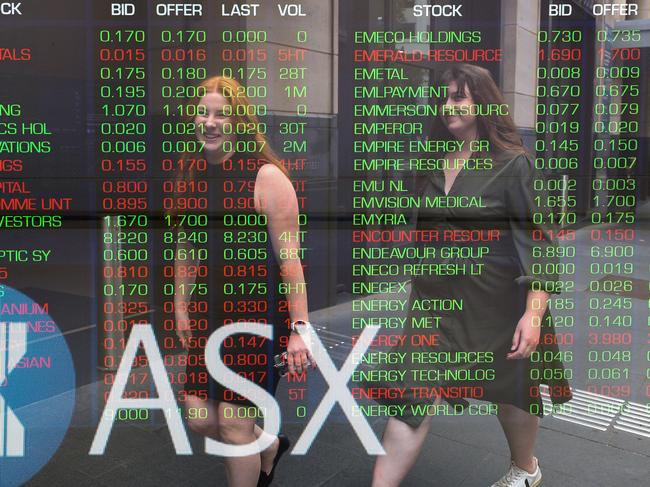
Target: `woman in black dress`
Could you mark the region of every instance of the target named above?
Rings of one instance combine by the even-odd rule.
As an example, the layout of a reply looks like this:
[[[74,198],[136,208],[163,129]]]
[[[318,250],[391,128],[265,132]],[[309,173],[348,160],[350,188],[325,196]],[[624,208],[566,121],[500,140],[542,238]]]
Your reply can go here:
[[[509,444],[512,460],[510,470],[494,486],[533,487],[541,483],[541,474],[533,452],[540,417],[544,414],[539,392],[540,382],[548,383],[553,402],[567,402],[571,395],[562,363],[556,360],[543,362],[544,350],[558,350],[552,337],[554,333],[547,307],[548,294],[560,291],[553,264],[555,255],[548,225],[532,223],[536,211],[535,198],[544,194],[533,189],[533,179],[543,179],[528,156],[501,95],[487,70],[472,65],[458,65],[443,74],[441,85],[447,86],[446,97],[440,106],[430,141],[444,141],[445,150],[438,155],[426,154],[434,168],[421,173],[420,205],[417,218],[417,228],[437,231],[438,238],[431,258],[420,261],[422,272],[414,277],[408,306],[409,314],[404,330],[406,348],[394,349],[407,354],[397,369],[405,374],[400,382],[387,382],[382,386],[404,388],[403,397],[380,401],[403,407],[401,416],[390,417],[382,438],[387,455],[377,458],[373,478],[373,487],[398,486],[415,462],[430,426],[432,414],[456,414],[468,405],[466,398],[474,398],[492,402],[491,412],[496,413]],[[433,331],[416,328],[413,324],[426,317],[433,325]],[[438,336],[434,344],[416,338],[425,331],[429,337],[432,331]],[[533,363],[529,358],[535,350],[541,352]]]
[[[207,277],[188,277],[181,267],[200,263],[186,259],[193,244],[179,238],[175,263],[175,306],[177,333],[183,347],[188,350],[187,381],[184,388],[185,406],[191,413],[189,424],[194,431],[223,443],[242,445],[253,443],[263,435],[269,436],[256,423],[255,404],[226,387],[207,373],[204,352],[205,343],[212,332],[219,327],[239,322],[254,322],[273,325],[273,340],[250,334],[237,334],[224,341],[220,355],[224,364],[239,375],[274,394],[280,377],[272,358],[286,350],[289,373],[301,373],[307,368],[308,360],[313,364],[308,344],[304,343],[296,328],[308,322],[307,297],[299,250],[299,229],[297,196],[287,172],[269,146],[241,86],[233,79],[218,76],[205,80],[200,86],[202,94],[194,121],[197,141],[203,146],[201,152],[193,156],[207,161],[207,170],[198,178],[208,181],[210,204],[207,264],[209,271]],[[261,454],[226,458],[228,485],[245,487],[270,484],[277,459],[289,446],[287,438],[280,434]],[[207,294],[200,298],[209,302],[208,310],[192,307],[189,289]],[[188,182],[197,181],[196,166],[186,165],[179,179]],[[190,191],[199,185],[188,184],[182,187]],[[192,284],[204,284],[201,289]]]

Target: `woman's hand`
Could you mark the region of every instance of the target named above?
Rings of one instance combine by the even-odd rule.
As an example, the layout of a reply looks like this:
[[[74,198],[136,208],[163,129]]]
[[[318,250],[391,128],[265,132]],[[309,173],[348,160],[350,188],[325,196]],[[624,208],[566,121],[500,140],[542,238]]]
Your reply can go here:
[[[540,325],[541,321],[536,313],[526,311],[518,322],[513,338],[511,352],[507,354],[506,358],[511,360],[518,359],[528,358],[536,348],[539,342],[541,329]]]
[[[309,361],[314,369],[316,364],[311,352],[310,343],[306,344],[302,337],[297,331],[292,331],[287,346],[287,363],[289,373],[294,374],[294,373],[301,374],[304,370],[306,373],[308,361]]]
[[[189,315],[187,311],[179,311],[177,305],[177,309],[175,313],[176,329],[176,333],[180,340],[181,344],[184,349],[189,350],[189,343],[192,336],[192,332],[190,328],[190,324]]]

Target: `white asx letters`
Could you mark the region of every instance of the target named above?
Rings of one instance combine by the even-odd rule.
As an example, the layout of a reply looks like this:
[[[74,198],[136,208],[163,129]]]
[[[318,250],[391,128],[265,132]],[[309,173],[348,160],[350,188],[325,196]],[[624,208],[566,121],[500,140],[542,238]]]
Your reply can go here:
[[[178,454],[192,454],[191,449],[165,368],[150,324],[136,324],[131,332],[106,405],[105,411],[129,408],[154,409],[164,409],[169,412],[166,416],[175,449]],[[312,353],[329,388],[291,454],[305,454],[323,425],[332,408],[338,402],[367,451],[372,454],[385,454],[366,418],[351,414],[358,406],[347,386],[356,366],[354,358],[364,354],[380,327],[365,327],[340,371],[336,369],[325,348],[310,325],[298,330],[307,343],[312,343]],[[206,345],[205,358],[208,371],[212,377],[217,377],[222,384],[265,410],[264,427],[265,434],[252,443],[241,445],[226,444],[209,438],[205,440],[205,453],[229,457],[248,456],[266,449],[274,440],[280,428],[281,416],[279,407],[273,396],[261,387],[236,374],[222,362],[219,352],[222,342],[231,335],[241,333],[253,334],[273,339],[273,326],[256,323],[235,323],[219,328],[213,332]],[[140,341],[149,361],[152,376],[158,392],[158,398],[144,399],[126,399],[122,397]],[[93,455],[103,454],[116,414],[103,414],[89,453]]]
[[[169,410],[170,414],[166,415],[167,421],[174,446],[177,454],[193,454],[180,415],[177,411],[177,406],[174,395],[165,370],[163,361],[152,329],[150,324],[134,324],[130,335],[112,387],[89,453],[91,455],[103,455],[116,415],[114,414],[106,415],[107,411],[132,408]],[[158,394],[157,398],[142,399],[138,398],[122,398],[140,342],[142,343],[144,352],[147,356],[153,380]]]

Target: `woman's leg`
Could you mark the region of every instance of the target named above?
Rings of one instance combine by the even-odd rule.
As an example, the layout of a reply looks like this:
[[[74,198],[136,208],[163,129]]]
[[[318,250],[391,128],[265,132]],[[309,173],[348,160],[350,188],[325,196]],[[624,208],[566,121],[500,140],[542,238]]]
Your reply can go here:
[[[417,428],[413,428],[407,424],[395,418],[389,418],[382,437],[382,444],[386,453],[377,457],[373,473],[372,487],[398,487],[417,459],[431,424],[431,418],[427,416]]]
[[[218,406],[219,416],[219,435],[222,442],[235,445],[246,444],[256,441],[255,428],[255,419],[249,418],[237,418],[237,407],[246,407],[221,401]],[[226,457],[225,460],[228,483],[229,487],[253,487],[257,485],[261,464],[261,458],[259,453],[241,457]]]
[[[242,444],[249,443],[263,435],[268,435],[256,425],[254,419],[239,419],[225,418],[225,407],[238,407],[230,403],[199,399],[194,396],[189,396],[186,402],[185,408],[207,408],[207,417],[188,420],[190,428],[197,433],[221,442],[235,444]],[[267,466],[269,472],[278,447],[278,440],[262,453],[245,457],[231,457],[225,459],[229,487],[245,487],[257,485],[261,460],[263,466]]]
[[[261,470],[268,474],[271,471],[273,466],[273,462],[278,451],[279,445],[279,440],[276,435],[272,444],[266,449],[261,452]],[[271,436],[269,434],[256,424],[254,430],[255,435],[258,440],[262,437]]]
[[[372,487],[398,487],[416,461],[428,432],[432,421],[431,416],[426,416],[422,422],[417,428],[413,428],[407,424],[395,418],[389,418],[388,422],[382,436],[382,444],[387,454],[377,457],[373,473]],[[437,398],[434,404],[439,405],[441,400]]]
[[[497,416],[504,432],[511,452],[511,458],[517,466],[531,473],[535,471],[536,467],[536,463],[534,459],[534,449],[539,423],[539,418],[524,411],[512,405],[499,403],[498,406],[498,412]]]
[[[194,418],[188,419],[188,425],[191,430],[199,434],[216,440],[220,440],[219,435],[218,406],[218,402],[211,400],[204,400],[200,399],[195,396],[188,396],[185,402],[186,416],[189,416],[188,412],[190,409],[195,411]],[[202,416],[195,412],[202,409],[208,410],[205,418],[196,416]]]

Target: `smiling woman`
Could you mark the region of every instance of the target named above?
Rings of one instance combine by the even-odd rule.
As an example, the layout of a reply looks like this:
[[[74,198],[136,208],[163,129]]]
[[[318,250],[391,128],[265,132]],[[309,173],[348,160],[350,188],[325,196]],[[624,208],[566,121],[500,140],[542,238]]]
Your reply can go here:
[[[487,70],[472,65],[459,65],[443,73],[441,84],[447,86],[446,97],[439,100],[439,114],[434,122],[429,143],[441,149],[428,155],[448,162],[440,168],[419,170],[421,179],[416,229],[424,231],[436,231],[439,238],[430,244],[436,250],[435,255],[421,259],[414,270],[404,332],[407,345],[394,351],[409,351],[404,362],[389,368],[405,372],[404,379],[385,382],[385,387],[403,387],[409,392],[398,398],[377,398],[385,405],[406,406],[403,414],[389,419],[382,440],[388,454],[377,459],[373,483],[375,487],[397,486],[414,463],[431,423],[431,415],[469,408],[468,397],[494,403],[476,411],[496,412],[510,446],[513,462],[511,470],[494,486],[509,487],[538,486],[542,476],[533,453],[539,418],[545,413],[539,392],[541,383],[547,383],[554,392],[552,402],[562,403],[572,398],[568,383],[570,372],[565,371],[553,339],[554,333],[547,307],[549,293],[557,292],[555,266],[538,262],[535,255],[556,256],[549,226],[536,223],[534,193],[535,181],[544,181],[543,173],[537,175],[507,110],[479,114],[471,107],[484,106],[506,107],[502,96]],[[421,341],[423,322],[434,323],[440,340],[433,346]],[[440,298],[453,299],[462,305],[456,309],[431,309],[422,304]],[[549,361],[530,361],[531,354],[539,350]],[[485,357],[484,361],[471,360],[478,356]],[[544,343],[539,342],[543,327]],[[468,163],[481,159],[483,164]],[[451,405],[439,405],[443,399]]]
[[[271,445],[260,454],[228,458],[225,463],[230,486],[269,485],[278,458],[289,446],[287,437],[273,438],[256,425],[257,405],[250,399],[260,386],[273,396],[278,386],[281,373],[273,366],[275,357],[286,351],[288,371],[302,374],[309,363],[316,364],[295,326],[308,321],[307,297],[298,239],[286,239],[282,235],[298,235],[299,225],[297,197],[287,171],[270,147],[266,138],[266,124],[257,120],[258,105],[251,104],[246,95],[247,89],[231,78],[220,76],[205,80],[196,90],[200,98],[189,105],[196,107],[185,111],[194,115],[186,122],[196,130],[186,135],[188,142],[198,142],[196,152],[182,154],[182,160],[198,162],[179,164],[176,204],[171,212],[178,222],[189,222],[188,215],[180,212],[191,208],[181,201],[191,201],[193,192],[201,191],[209,206],[201,209],[205,224],[198,230],[196,225],[178,225],[174,266],[174,304],[176,333],[182,346],[187,350],[186,375],[182,396],[187,411],[203,411],[188,418],[190,428],[204,436],[229,444],[248,445],[259,439],[262,444]],[[218,352],[224,365],[251,383],[248,392],[237,393],[209,374],[206,365],[208,339],[216,329],[229,324],[251,322],[273,325],[273,339],[242,333],[230,335]]]
[[[224,141],[228,149],[232,149],[232,143],[237,139],[234,132],[231,127],[227,136],[224,132],[224,125],[232,127],[231,118],[224,113],[224,107],[230,107],[226,99],[221,93],[215,91],[206,93],[200,101],[199,105],[201,108],[198,112],[195,118],[196,130],[196,137],[198,141],[203,142],[203,149],[210,164],[219,164],[228,154],[224,154]]]
[[[431,140],[449,143],[459,143],[464,140],[451,131],[458,127],[473,125],[475,119],[478,140],[489,140],[492,148],[500,150],[522,151],[523,148],[520,137],[509,113],[509,107],[504,101],[502,95],[487,70],[472,65],[460,65],[446,71],[441,77],[440,84],[448,87],[446,93],[447,99],[440,99],[440,107],[443,116],[435,118],[431,134]],[[480,114],[485,116],[474,118],[477,114],[472,113],[472,106],[483,107],[499,107]],[[456,111],[464,111],[466,115],[454,115]],[[490,79],[489,83],[479,80]],[[450,114],[446,117],[445,110]]]
[[[252,104],[247,95],[248,90],[234,79],[223,76],[215,76],[204,81],[196,90],[198,97],[189,103],[185,111],[187,123],[195,126],[195,134],[188,134],[188,142],[195,136],[198,141],[203,143],[201,153],[188,153],[183,156],[205,156],[209,162],[218,164],[227,156],[239,151],[259,158],[274,165],[288,177],[288,172],[270,146],[265,135],[266,125],[259,121],[258,116],[265,114],[265,105]],[[185,179],[195,177],[195,172],[184,170],[179,175]]]

